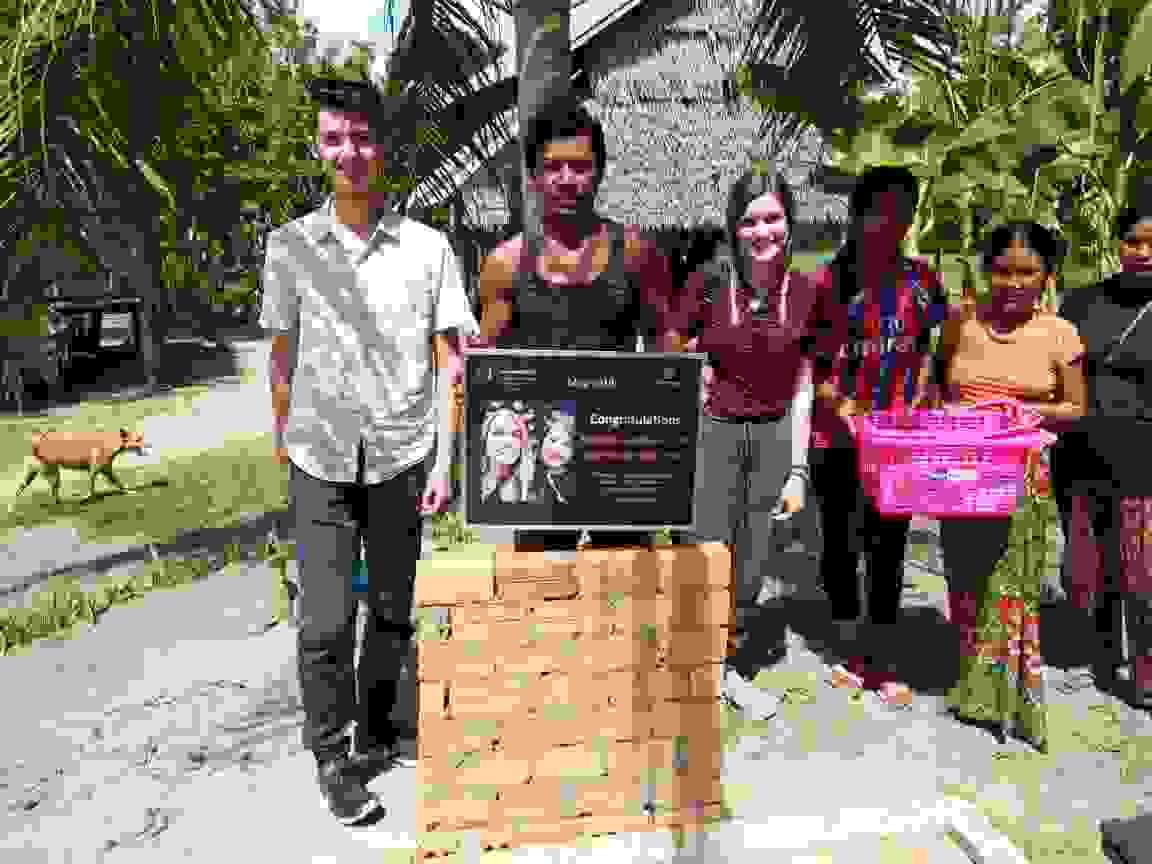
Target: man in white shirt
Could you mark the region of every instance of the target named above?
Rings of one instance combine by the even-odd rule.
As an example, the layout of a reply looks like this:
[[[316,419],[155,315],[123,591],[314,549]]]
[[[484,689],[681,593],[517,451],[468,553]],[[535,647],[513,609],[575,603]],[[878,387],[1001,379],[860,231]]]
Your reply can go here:
[[[356,721],[356,756],[390,757],[398,737],[390,722],[401,666],[410,644],[413,587],[420,550],[421,517],[441,510],[451,495],[449,475],[453,452],[453,387],[462,377],[460,338],[477,332],[454,252],[444,234],[397,214],[392,149],[387,140],[388,102],[372,84],[330,80],[313,82],[309,89],[319,105],[317,150],[332,178],[333,196],[323,207],[270,233],[267,244],[261,325],[273,333],[270,372],[278,461],[290,465],[290,493],[295,520],[300,583],[298,653],[305,746],[316,754],[319,784],[334,815],[344,824],[355,824],[379,812],[381,806],[350,766],[349,723]],[[369,616],[359,663],[354,670],[356,600],[351,584],[362,541],[369,578]]]

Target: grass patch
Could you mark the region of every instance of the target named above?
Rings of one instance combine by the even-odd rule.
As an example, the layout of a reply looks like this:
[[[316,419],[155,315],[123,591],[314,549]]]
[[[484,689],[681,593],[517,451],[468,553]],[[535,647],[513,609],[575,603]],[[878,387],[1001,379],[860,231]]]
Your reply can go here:
[[[1120,763],[1120,777],[1123,782],[1133,784],[1145,782],[1152,773],[1152,735],[1125,735],[1121,727],[1118,710],[1113,703],[1102,702],[1090,706],[1085,710],[1075,710],[1067,705],[1057,703],[1049,706],[1049,722],[1053,753],[1068,752],[1113,753]]]
[[[75,413],[65,416],[8,417],[0,426],[0,475],[19,471],[31,452],[29,437],[39,432],[102,429],[137,428],[144,418],[157,415],[182,415],[192,413],[192,403],[212,390],[212,385],[195,385],[176,389],[169,393],[140,400],[125,401],[105,400],[86,402],[76,408]]]
[[[1044,778],[1063,753],[1111,753],[1116,755],[1121,781],[1135,785],[1145,780],[1152,769],[1152,736],[1127,736],[1123,734],[1118,711],[1114,703],[1102,702],[1081,710],[1055,701],[1048,706],[1051,753],[1047,756],[1032,752],[999,752],[994,759],[996,780],[1017,795],[1017,802],[1009,802],[971,784],[959,784],[941,789],[944,794],[967,800],[978,807],[996,830],[1008,838],[1032,864],[1063,864],[1074,861],[1089,864],[1107,864],[1101,849],[1098,824],[1087,816],[1076,816],[1057,823],[1046,804],[1052,793]],[[1140,805],[1133,799],[1114,814],[1121,818],[1136,815]]]
[[[944,794],[968,801],[978,807],[995,830],[1005,836],[1031,864],[1109,864],[1101,849],[1099,827],[1094,821],[1086,817],[1076,817],[1068,824],[1058,824],[1044,817],[1041,803],[1042,795],[1040,789],[1021,788],[1024,807],[1023,816],[1017,815],[1004,803],[983,797],[978,790],[966,783],[944,788]]]
[[[466,528],[461,514],[452,512],[445,512],[432,517],[432,540],[434,549],[438,551],[448,551],[454,547],[473,543],[477,541],[478,535],[473,530]]]
[[[262,436],[156,465],[124,468],[120,473],[128,488],[141,490],[134,495],[102,494],[88,504],[65,500],[56,508],[48,489],[35,484],[21,497],[15,510],[0,517],[0,531],[7,533],[18,527],[29,528],[69,519],[86,543],[127,539],[151,544],[167,542],[191,530],[230,527],[246,514],[267,512],[287,505],[287,472],[272,459],[271,436]],[[129,576],[105,583],[93,591],[84,591],[75,580],[55,578],[24,607],[0,611],[0,655],[18,653],[39,639],[69,637],[78,623],[94,625],[111,606],[136,602],[151,590],[185,585],[204,577],[212,565],[205,559],[158,559]],[[288,559],[294,555],[293,543],[264,547],[260,553],[274,572],[275,621],[288,618],[293,587],[286,577]],[[222,551],[225,569],[246,556],[234,542]],[[155,405],[137,415],[156,414]]]
[[[803,719],[813,711],[820,682],[808,672],[784,667],[761,670],[754,682],[756,686],[780,694],[780,718],[794,724],[800,746],[807,751],[816,750],[818,734],[812,723],[796,722]],[[742,714],[725,704],[722,717],[721,742],[725,751],[730,750],[745,736],[766,737],[778,728],[778,719],[761,721],[746,719]]]
[[[208,561],[195,559],[160,559],[127,576],[105,580],[97,589],[85,591],[74,578],[52,577],[43,591],[35,592],[29,606],[0,610],[0,656],[11,656],[27,652],[34,642],[44,639],[72,638],[79,625],[95,626],[111,606],[134,603],[151,591],[176,587],[202,579],[209,571]]]
[[[761,670],[757,675],[754,682],[757,687],[781,694],[781,701],[783,706],[799,706],[813,703],[822,683],[809,672],[782,666],[779,666]]]
[[[104,491],[99,484],[96,498],[84,504],[77,496],[76,486],[88,483],[84,472],[61,472],[67,488],[62,487],[61,505],[55,506],[46,482],[39,478],[20,498],[14,511],[0,514],[0,537],[17,528],[33,528],[66,520],[75,525],[83,542],[108,542],[117,541],[165,543],[188,531],[232,526],[249,513],[263,513],[288,506],[287,471],[272,458],[273,448],[270,434],[255,438],[230,442],[226,446],[182,456],[176,455],[160,464],[135,467],[126,462],[118,472],[126,486],[136,494],[126,495]]]

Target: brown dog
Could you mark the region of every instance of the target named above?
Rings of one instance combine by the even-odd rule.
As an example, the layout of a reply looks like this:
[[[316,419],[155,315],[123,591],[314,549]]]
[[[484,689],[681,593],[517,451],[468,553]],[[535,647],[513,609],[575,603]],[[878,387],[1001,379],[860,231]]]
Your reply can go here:
[[[28,460],[26,476],[15,497],[19,496],[41,473],[51,484],[54,502],[60,503],[60,469],[85,470],[89,471],[90,489],[87,500],[94,498],[96,477],[101,474],[122,493],[129,494],[112,469],[113,461],[124,451],[147,456],[149,449],[141,434],[122,429],[117,432],[54,432],[37,434],[32,437],[32,457]]]

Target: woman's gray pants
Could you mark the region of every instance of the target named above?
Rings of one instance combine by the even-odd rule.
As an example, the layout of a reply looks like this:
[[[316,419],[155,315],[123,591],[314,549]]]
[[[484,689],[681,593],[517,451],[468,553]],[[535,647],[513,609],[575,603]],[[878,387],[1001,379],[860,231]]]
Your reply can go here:
[[[729,422],[708,417],[703,418],[696,468],[695,490],[696,528],[688,537],[695,542],[719,541],[732,544],[734,569],[734,609],[746,612],[760,606],[756,630],[774,643],[783,643],[786,623],[782,607],[784,598],[794,592],[784,569],[782,534],[789,524],[771,519],[791,466],[791,417],[787,415],[780,419]],[[757,604],[762,594],[766,602]]]

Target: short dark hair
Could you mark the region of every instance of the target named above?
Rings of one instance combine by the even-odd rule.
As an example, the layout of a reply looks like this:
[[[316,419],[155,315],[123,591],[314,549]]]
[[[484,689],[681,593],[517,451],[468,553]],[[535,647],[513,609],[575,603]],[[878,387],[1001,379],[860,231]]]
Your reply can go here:
[[[735,180],[730,188],[726,217],[726,235],[729,242],[736,273],[742,287],[750,289],[737,235],[739,225],[750,203],[766,193],[771,193],[779,199],[784,210],[788,228],[788,234],[785,247],[785,265],[790,260],[795,220],[795,199],[792,189],[778,170],[771,166],[763,165],[748,170]]]
[[[1120,240],[1124,239],[1136,225],[1145,220],[1152,220],[1152,183],[1148,179],[1132,183],[1128,195],[1128,205],[1117,214],[1115,226],[1115,237]]]
[[[981,261],[984,272],[989,272],[995,259],[1001,255],[1015,242],[1037,254],[1043,263],[1046,275],[1054,273],[1058,270],[1065,253],[1065,242],[1057,233],[1046,227],[1032,221],[1012,221],[992,228],[984,237],[981,244]]]
[[[360,114],[366,118],[375,130],[383,129],[387,115],[386,102],[380,89],[372,81],[346,79],[331,77],[314,77],[305,83],[306,90],[319,110],[333,110]]]
[[[576,100],[564,99],[545,106],[525,124],[524,133],[526,162],[529,175],[535,177],[540,154],[550,142],[559,139],[586,136],[590,137],[597,164],[597,182],[603,178],[606,165],[606,143],[602,125]]]
[[[894,189],[902,194],[910,212],[914,214],[919,195],[920,187],[918,179],[909,169],[903,166],[877,166],[868,169],[861,173],[854,184],[850,198],[850,210],[853,218],[859,217],[871,207],[877,197],[884,192]]]

